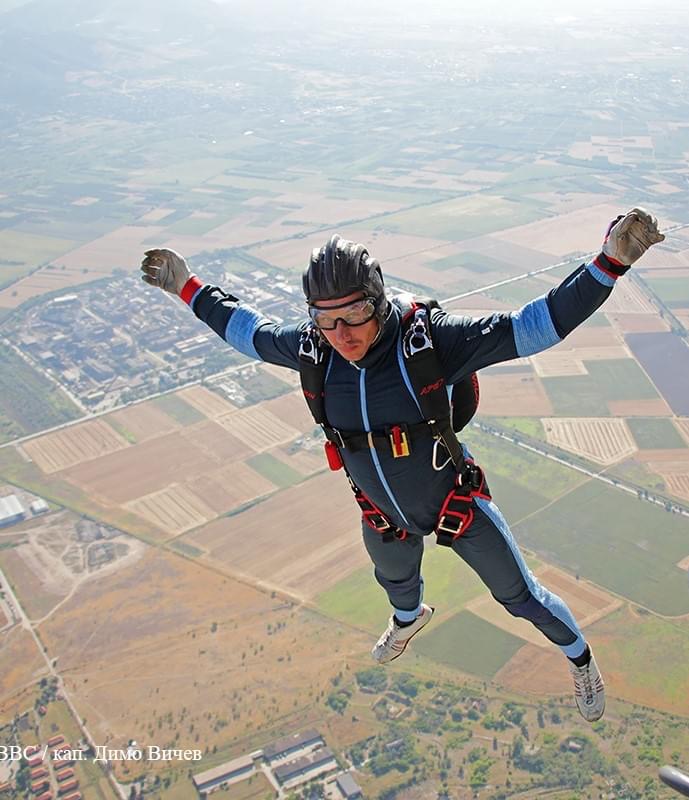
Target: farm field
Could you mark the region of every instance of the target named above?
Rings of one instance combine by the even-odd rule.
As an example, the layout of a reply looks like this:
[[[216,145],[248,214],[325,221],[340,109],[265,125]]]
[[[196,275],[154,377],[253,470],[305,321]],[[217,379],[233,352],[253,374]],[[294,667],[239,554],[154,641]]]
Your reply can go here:
[[[337,480],[329,471],[272,496],[243,512],[214,521],[185,536],[183,541],[204,551],[208,560],[264,584],[290,592],[303,599],[310,599],[344,575],[366,563],[367,557],[361,542],[360,523],[349,487],[345,481]]]
[[[358,628],[362,628],[377,636],[383,631],[390,613],[390,607],[385,592],[377,583],[373,575],[373,569],[361,543],[362,559],[365,565],[348,574],[343,573],[343,577],[314,598],[315,605],[324,613]],[[433,537],[426,537],[422,571],[425,583],[424,594],[425,600],[436,608],[435,622],[454,613],[475,597],[485,594],[486,590],[477,575],[464,564],[454,553],[435,545]]]
[[[59,431],[32,438],[22,446],[39,474],[70,483],[106,511],[135,515],[159,530],[164,537],[176,536],[290,484],[325,467],[321,456],[290,444],[301,432],[283,419],[300,418],[295,395],[239,410],[205,387],[196,386],[177,394],[165,395]],[[252,469],[251,457],[259,458]],[[275,445],[291,446],[285,451]]]
[[[681,416],[689,416],[689,348],[684,340],[673,333],[640,333],[638,334],[628,334],[625,339],[631,350],[650,376],[676,415]]]
[[[599,361],[588,361],[584,363],[589,374],[580,376],[543,378],[544,387],[553,407],[553,416],[576,417],[598,417],[610,414],[609,404],[618,401],[637,401],[654,400],[659,397],[655,389],[633,358]]]
[[[674,565],[689,553],[685,520],[658,507],[640,501],[630,502],[616,490],[596,481],[591,481],[577,488],[552,505],[513,527],[519,541],[542,557],[599,585],[663,615],[676,616],[689,613],[689,596],[686,591],[686,574]]]
[[[129,447],[129,443],[104,421],[99,419],[86,422],[52,433],[31,440],[22,445],[22,449],[37,465],[44,473],[49,474],[67,469]]]
[[[611,613],[621,605],[622,601],[610,595],[589,583],[579,581],[565,573],[551,566],[546,566],[536,570],[535,574],[543,586],[564,599],[582,629],[599,619]],[[487,622],[538,647],[551,648],[552,646],[544,636],[526,620],[514,618],[489,595],[483,595],[467,604],[466,609]]]
[[[627,423],[639,450],[668,449],[678,449],[687,448],[687,443],[682,437],[672,421],[665,419],[643,418],[629,419]],[[689,449],[685,455],[689,456]]]
[[[545,431],[547,441],[551,444],[602,465],[609,465],[632,455],[637,448],[626,421],[622,419],[600,418],[596,419],[576,418],[550,418],[541,420]]]
[[[596,649],[597,658],[605,667],[606,678],[615,696],[634,703],[664,710],[673,714],[689,714],[689,674],[685,668],[689,657],[689,628],[686,620],[665,620],[637,609],[631,605],[626,605],[597,623],[588,632]],[[644,654],[643,658],[637,657],[640,652]]]
[[[523,645],[523,640],[494,626],[468,611],[462,611],[414,639],[413,646],[416,652],[429,659],[484,678],[492,678]]]
[[[505,373],[501,374],[490,373],[479,375],[481,397],[480,410],[482,414],[489,416],[501,416],[512,415],[544,417],[553,415],[553,407],[540,379],[535,374]]]
[[[82,413],[56,385],[32,369],[12,350],[0,342],[0,360],[4,366],[0,373],[0,443],[78,418]]]
[[[462,432],[462,437],[477,462],[485,468],[488,484],[492,487],[493,476],[497,475],[549,500],[553,500],[588,480],[585,476],[552,461],[525,450],[505,440],[497,438],[470,426]],[[497,504],[500,505],[499,494],[495,491]]]

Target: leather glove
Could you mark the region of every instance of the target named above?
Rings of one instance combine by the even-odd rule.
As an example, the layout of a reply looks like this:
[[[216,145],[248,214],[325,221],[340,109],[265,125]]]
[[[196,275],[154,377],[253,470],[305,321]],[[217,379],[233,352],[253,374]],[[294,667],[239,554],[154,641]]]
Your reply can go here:
[[[144,273],[141,279],[150,285],[156,286],[170,293],[180,296],[183,288],[188,281],[192,274],[183,256],[175,251],[167,248],[156,248],[145,251],[140,269]]]
[[[623,267],[625,271],[635,262],[654,244],[663,241],[666,237],[659,231],[657,219],[644,209],[640,208],[633,208],[625,215],[621,215],[610,224],[602,249],[603,255],[612,262],[614,266]]]

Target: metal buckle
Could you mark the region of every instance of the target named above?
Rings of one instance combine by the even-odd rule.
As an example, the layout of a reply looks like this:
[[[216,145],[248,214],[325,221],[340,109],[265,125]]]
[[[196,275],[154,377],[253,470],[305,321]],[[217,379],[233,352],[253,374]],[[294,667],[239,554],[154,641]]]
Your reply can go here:
[[[393,529],[393,527],[383,516],[380,512],[371,510],[372,511],[364,511],[363,516],[372,527],[378,532],[383,533]],[[373,521],[376,517],[378,521]]]
[[[322,348],[318,347],[317,332],[312,325],[301,333],[299,340],[299,349],[298,354],[299,358],[312,361],[314,365],[318,365],[322,361],[324,354]]]
[[[448,527],[445,522],[449,515],[444,513],[440,520],[436,530],[456,536],[460,533],[465,520],[458,517],[456,518],[452,515],[455,526],[454,528]]]
[[[426,312],[424,308],[418,308],[415,312],[414,320],[404,337],[403,348],[406,357],[410,357],[421,351],[428,349],[433,349],[433,344],[428,334],[427,324],[425,323]]]

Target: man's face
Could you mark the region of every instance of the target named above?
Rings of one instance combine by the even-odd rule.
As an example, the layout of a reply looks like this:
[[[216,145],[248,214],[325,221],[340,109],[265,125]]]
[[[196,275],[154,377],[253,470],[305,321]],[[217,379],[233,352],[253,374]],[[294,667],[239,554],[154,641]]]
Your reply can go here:
[[[332,330],[320,329],[323,335],[331,346],[344,358],[349,361],[357,361],[363,358],[377,336],[380,324],[375,316],[367,322],[354,326],[348,325],[341,319],[337,319],[336,327]],[[314,303],[315,307],[325,309],[343,305],[364,298],[364,292],[355,292],[344,297],[326,300],[320,300]]]

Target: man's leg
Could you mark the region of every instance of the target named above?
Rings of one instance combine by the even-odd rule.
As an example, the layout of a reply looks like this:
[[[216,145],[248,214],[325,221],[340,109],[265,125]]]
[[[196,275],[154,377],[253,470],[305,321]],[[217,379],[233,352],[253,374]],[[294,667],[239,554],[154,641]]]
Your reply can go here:
[[[603,684],[586,642],[569,608],[561,598],[542,586],[528,568],[504,518],[494,503],[478,499],[475,502],[475,518],[468,531],[454,541],[453,549],[478,574],[494,596],[512,616],[526,618],[547,638],[559,647],[570,660],[570,668],[574,677],[578,708],[590,722],[600,717],[604,709],[604,695]]]
[[[386,592],[393,611],[386,630],[372,650],[373,658],[380,663],[385,663],[399,657],[404,651],[410,639],[429,622],[434,609],[422,603],[423,589],[423,579],[421,575],[421,564],[424,546],[423,537],[411,535],[402,540],[384,541],[382,535],[363,523],[364,544],[375,567],[374,574],[377,581]]]

